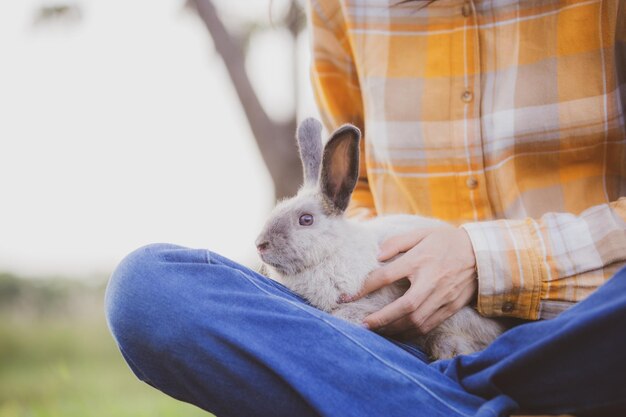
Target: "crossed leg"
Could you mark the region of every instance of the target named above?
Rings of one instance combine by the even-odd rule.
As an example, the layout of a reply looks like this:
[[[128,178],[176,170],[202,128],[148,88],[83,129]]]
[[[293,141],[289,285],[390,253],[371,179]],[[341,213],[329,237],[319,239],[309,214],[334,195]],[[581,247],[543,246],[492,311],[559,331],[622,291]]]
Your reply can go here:
[[[109,326],[126,361],[139,378],[171,396],[196,405],[219,416],[447,416],[504,416],[520,407],[544,412],[609,411],[626,410],[626,361],[622,360],[626,351],[626,272],[622,272],[588,299],[553,320],[523,325],[509,331],[484,351],[477,354],[429,364],[422,353],[390,341],[367,330],[340,320],[316,309],[281,285],[207,250],[191,249],[159,243],[139,249],[124,259],[111,277],[106,296],[106,310]]]

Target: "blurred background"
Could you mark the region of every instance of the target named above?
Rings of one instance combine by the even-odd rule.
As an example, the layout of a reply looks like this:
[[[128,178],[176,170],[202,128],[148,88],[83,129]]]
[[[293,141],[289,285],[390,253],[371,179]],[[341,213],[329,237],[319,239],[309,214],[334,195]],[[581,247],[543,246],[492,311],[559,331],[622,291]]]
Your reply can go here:
[[[317,115],[309,83],[309,42],[305,28],[304,1],[296,0],[56,0],[0,0],[0,417],[45,416],[207,416],[197,408],[174,400],[137,381],[127,368],[108,333],[103,313],[103,297],[106,280],[117,263],[129,252],[151,242],[168,242],[193,247],[209,248],[253,268],[258,265],[253,242],[276,198],[293,194],[300,183],[300,167],[293,138],[297,119]]]

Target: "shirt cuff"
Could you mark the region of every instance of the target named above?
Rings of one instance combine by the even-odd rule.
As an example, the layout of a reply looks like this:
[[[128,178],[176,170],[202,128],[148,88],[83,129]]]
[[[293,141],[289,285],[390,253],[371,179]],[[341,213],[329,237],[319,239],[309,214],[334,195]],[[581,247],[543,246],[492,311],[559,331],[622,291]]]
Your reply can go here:
[[[480,313],[486,316],[504,316],[535,320],[539,318],[542,284],[547,273],[545,246],[536,222],[532,218],[522,220],[502,220],[468,223],[461,226],[468,233],[475,253],[479,285],[477,307]]]

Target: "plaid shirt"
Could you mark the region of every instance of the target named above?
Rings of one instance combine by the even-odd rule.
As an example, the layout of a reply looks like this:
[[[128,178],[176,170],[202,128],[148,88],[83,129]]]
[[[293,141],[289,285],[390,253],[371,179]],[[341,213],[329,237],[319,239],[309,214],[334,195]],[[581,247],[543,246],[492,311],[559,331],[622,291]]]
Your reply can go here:
[[[410,213],[439,218],[464,227],[471,239],[477,260],[479,286],[478,309],[485,315],[532,319],[552,317],[588,295],[626,263],[626,132],[624,122],[626,99],[626,0],[556,0],[534,1],[492,0],[442,0],[399,4],[400,0],[310,0],[308,11],[313,50],[312,79],[321,113],[329,130],[349,121],[364,129],[361,175],[349,209],[352,214]]]

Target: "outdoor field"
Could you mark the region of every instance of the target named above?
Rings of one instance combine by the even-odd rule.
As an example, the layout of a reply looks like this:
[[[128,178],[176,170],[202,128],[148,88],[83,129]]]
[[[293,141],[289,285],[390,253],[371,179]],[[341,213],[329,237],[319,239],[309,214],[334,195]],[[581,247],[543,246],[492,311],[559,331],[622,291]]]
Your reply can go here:
[[[108,332],[103,313],[104,283],[86,284],[61,279],[47,280],[25,280],[0,274],[0,417],[181,417],[210,416],[209,414],[193,406],[172,399],[136,379],[124,362]]]

